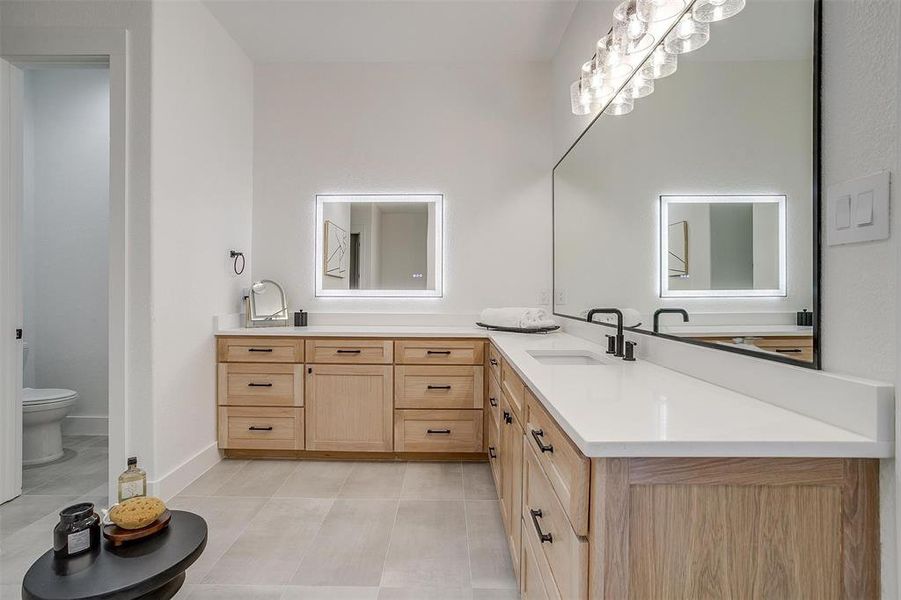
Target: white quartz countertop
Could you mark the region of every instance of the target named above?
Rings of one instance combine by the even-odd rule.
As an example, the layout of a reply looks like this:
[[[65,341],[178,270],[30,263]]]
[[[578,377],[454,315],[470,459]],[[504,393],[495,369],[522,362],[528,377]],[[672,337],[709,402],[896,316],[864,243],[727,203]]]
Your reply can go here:
[[[679,336],[706,337],[742,337],[765,336],[794,337],[805,337],[814,335],[811,326],[777,325],[701,325],[696,326],[686,325],[684,326],[670,326],[661,328],[662,333]]]
[[[342,337],[386,337],[409,338],[423,337],[428,338],[487,338],[489,333],[486,329],[473,326],[450,327],[434,326],[410,326],[388,325],[369,326],[353,325],[341,326],[271,327],[249,328],[224,328],[216,331],[216,336],[251,336],[255,337],[276,336]]]
[[[879,441],[640,359],[631,363],[607,356],[600,345],[566,333],[535,335],[492,332],[472,327],[348,326],[221,329],[216,335],[386,337],[489,338],[585,455],[593,457],[860,457],[888,458],[893,454],[892,442]],[[593,352],[604,360],[602,365],[550,365],[541,363],[528,352],[572,350]]]

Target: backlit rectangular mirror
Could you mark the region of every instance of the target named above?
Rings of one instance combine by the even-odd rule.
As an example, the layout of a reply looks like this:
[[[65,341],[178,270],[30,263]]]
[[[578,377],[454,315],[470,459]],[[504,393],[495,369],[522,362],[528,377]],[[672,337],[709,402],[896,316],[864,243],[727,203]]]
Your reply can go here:
[[[443,195],[383,195],[318,195],[316,199],[316,295],[322,297],[440,297],[442,293],[443,264],[442,239]]]
[[[573,101],[573,114],[600,113],[555,166],[553,174],[554,314],[583,321],[591,308],[621,308],[626,315],[625,325],[635,332],[808,367],[818,367],[819,300],[818,296],[820,152],[819,144],[820,0],[748,0],[738,13],[691,29],[698,35],[681,38],[684,27],[676,27],[658,48],[648,47],[651,58],[618,80],[610,65],[610,52],[585,65],[597,70],[586,77],[587,104]],[[607,100],[600,101],[592,86],[595,78],[610,85],[597,87]],[[601,327],[611,326],[606,316],[595,316]],[[693,2],[685,2],[683,11],[692,13]],[[579,77],[579,65],[574,66],[573,79]],[[582,90],[582,79],[572,86]]]
[[[661,297],[774,297],[786,295],[785,196],[662,196],[660,206],[660,275]]]

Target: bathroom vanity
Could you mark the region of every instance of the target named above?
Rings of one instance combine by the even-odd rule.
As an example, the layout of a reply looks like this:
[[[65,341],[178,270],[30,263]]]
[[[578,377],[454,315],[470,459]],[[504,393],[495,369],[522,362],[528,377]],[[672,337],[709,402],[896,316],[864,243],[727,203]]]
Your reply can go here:
[[[219,445],[227,457],[422,459],[489,460],[514,566],[524,598],[772,597],[877,598],[879,593],[878,458],[890,456],[892,445],[643,361],[629,363],[606,356],[600,345],[563,333],[535,336],[486,332],[469,328],[356,327],[224,329],[217,336],[219,380]]]

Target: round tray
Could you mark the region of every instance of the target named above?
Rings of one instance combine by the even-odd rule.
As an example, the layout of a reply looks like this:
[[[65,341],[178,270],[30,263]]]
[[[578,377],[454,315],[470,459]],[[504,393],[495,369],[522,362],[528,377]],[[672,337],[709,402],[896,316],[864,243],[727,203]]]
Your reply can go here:
[[[541,333],[547,333],[561,329],[558,325],[547,327],[525,328],[518,328],[495,326],[484,324],[480,322],[476,322],[477,326],[485,328],[489,330],[503,332],[526,333],[530,334]]]
[[[125,529],[113,524],[104,525],[103,530],[103,536],[114,546],[120,546],[126,543],[143,539],[154,535],[168,527],[171,517],[171,512],[167,509],[156,521],[140,529]]]

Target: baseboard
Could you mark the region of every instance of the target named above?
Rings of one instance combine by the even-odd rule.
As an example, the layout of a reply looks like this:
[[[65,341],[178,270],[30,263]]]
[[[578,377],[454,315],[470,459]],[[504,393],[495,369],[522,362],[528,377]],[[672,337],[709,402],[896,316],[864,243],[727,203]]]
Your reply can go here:
[[[149,493],[166,501],[171,499],[221,460],[217,442],[213,442],[177,467],[165,475],[156,480],[152,480],[148,483]]]
[[[105,436],[109,434],[108,416],[75,415],[70,415],[63,420],[62,427],[64,435],[80,435]]]

